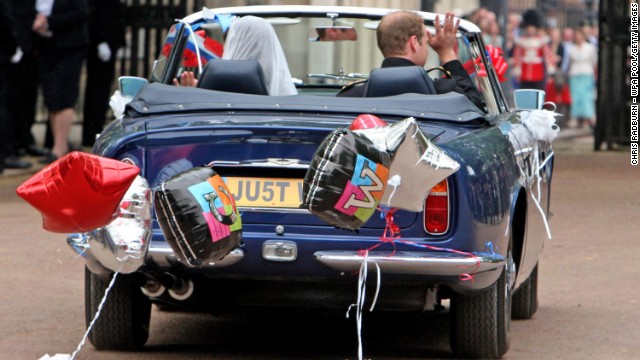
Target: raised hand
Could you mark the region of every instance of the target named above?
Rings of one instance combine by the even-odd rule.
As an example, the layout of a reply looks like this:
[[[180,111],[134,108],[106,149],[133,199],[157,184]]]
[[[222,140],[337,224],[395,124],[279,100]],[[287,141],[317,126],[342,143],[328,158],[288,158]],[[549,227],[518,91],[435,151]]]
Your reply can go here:
[[[456,36],[460,20],[454,18],[453,12],[446,12],[444,22],[442,25],[440,19],[440,15],[436,15],[434,25],[435,31],[435,35],[431,35],[431,33],[427,31],[427,35],[429,44],[438,54],[441,62],[443,64],[449,61],[458,59],[454,50],[457,40]]]

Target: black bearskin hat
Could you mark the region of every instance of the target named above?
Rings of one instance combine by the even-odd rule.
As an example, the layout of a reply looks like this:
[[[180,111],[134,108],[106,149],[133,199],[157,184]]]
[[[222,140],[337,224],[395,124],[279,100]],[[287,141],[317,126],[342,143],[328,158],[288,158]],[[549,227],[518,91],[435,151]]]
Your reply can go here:
[[[540,11],[536,9],[529,9],[523,13],[522,18],[521,27],[533,26],[537,28],[542,28],[544,25],[544,14]]]

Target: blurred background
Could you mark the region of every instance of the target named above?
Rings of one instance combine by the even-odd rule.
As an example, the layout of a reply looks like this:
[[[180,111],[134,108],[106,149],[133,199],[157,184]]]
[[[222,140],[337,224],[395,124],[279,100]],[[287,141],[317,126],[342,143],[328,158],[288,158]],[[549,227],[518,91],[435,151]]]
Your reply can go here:
[[[562,95],[561,77],[556,81],[557,95],[551,86],[547,98],[559,104],[559,111],[566,114],[559,122],[563,130],[574,130],[581,134],[593,135],[594,141],[594,150],[608,150],[627,145],[630,137],[629,108],[630,99],[629,54],[630,39],[629,30],[629,1],[619,0],[363,0],[172,0],[121,0],[122,8],[121,18],[125,28],[125,45],[116,53],[115,78],[123,75],[148,77],[170,26],[178,19],[204,8],[253,5],[329,5],[398,8],[437,12],[454,11],[457,16],[468,19],[480,27],[485,35],[485,42],[502,47],[507,58],[513,56],[512,49],[521,29],[523,14],[532,9],[538,10],[543,16],[543,30],[556,47],[572,40],[571,33],[578,28],[584,29],[589,41],[598,48],[598,64],[596,72],[596,116],[589,128],[582,129],[569,114],[569,105]],[[47,111],[39,99],[36,124],[46,123]],[[508,97],[517,84],[510,65],[510,81],[503,83]],[[76,109],[83,109],[84,95],[82,91]],[[82,123],[82,111],[79,110],[76,122]],[[115,81],[112,86],[112,93],[116,85]],[[105,120],[112,118],[110,113]]]

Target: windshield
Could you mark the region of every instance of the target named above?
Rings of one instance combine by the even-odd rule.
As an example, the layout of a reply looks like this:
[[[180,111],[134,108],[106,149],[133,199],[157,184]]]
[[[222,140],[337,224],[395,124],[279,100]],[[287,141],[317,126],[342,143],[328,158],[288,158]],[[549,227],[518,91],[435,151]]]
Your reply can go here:
[[[273,26],[283,48],[291,74],[299,93],[305,93],[323,95],[334,95],[344,86],[367,78],[371,70],[379,67],[383,59],[376,42],[376,30],[378,21],[369,19],[355,18],[340,18],[334,21],[326,18],[296,17],[298,18],[265,17]],[[214,23],[192,24],[193,32],[183,28],[183,24],[176,24],[171,29],[156,65],[152,80],[168,83],[183,71],[194,71],[197,77],[200,70],[207,62],[222,57],[224,43],[224,35],[221,28]],[[459,33],[456,51],[459,59],[475,85],[484,96],[490,112],[499,112],[499,106],[491,93],[491,85],[480,59],[481,39],[476,33],[468,36]],[[340,26],[353,28],[357,34],[357,41],[309,41],[309,30],[324,26]],[[430,49],[425,69],[430,69],[440,66],[437,55],[434,50]],[[182,52],[175,54],[176,60],[170,60],[172,47],[179,42],[177,36],[182,31]],[[428,76],[435,78],[444,76],[442,71],[430,71]],[[167,63],[176,63],[174,67],[167,67]]]

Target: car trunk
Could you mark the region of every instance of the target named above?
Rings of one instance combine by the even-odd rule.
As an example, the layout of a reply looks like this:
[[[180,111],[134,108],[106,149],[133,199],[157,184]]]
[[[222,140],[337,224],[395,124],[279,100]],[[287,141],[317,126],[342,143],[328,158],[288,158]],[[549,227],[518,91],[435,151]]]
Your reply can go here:
[[[201,127],[191,125],[186,127],[149,131],[147,136],[146,175],[153,187],[170,177],[195,166],[209,165],[224,178],[234,197],[241,212],[243,224],[272,224],[332,227],[300,206],[302,199],[302,181],[316,149],[330,131],[337,127],[348,126],[348,122],[318,125],[317,121],[304,125],[298,123],[280,124],[281,120],[272,122],[268,125],[253,118],[243,122],[237,120],[231,125]],[[418,213],[404,212],[396,216],[396,223],[402,228],[410,228],[418,217]],[[382,229],[386,226],[384,219],[374,214],[362,228]]]

